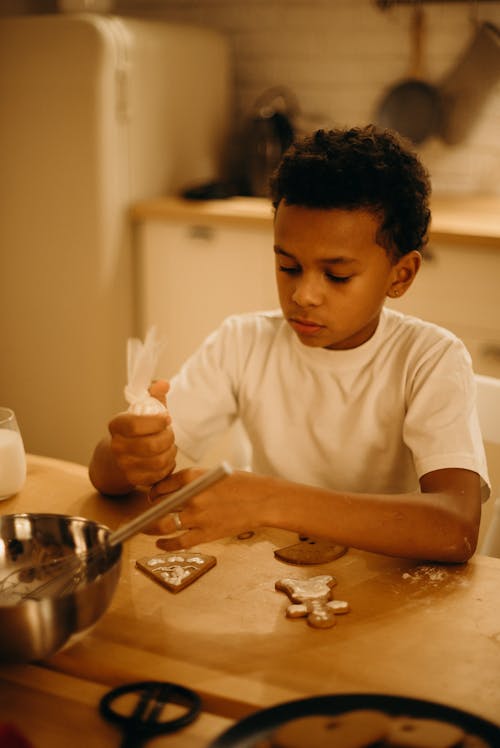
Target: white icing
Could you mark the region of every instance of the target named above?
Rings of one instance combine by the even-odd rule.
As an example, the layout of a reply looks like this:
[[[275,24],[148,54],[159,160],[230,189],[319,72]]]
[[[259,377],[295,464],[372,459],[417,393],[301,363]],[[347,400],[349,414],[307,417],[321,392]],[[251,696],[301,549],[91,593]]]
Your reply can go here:
[[[304,604],[293,604],[287,607],[287,615],[292,618],[297,618],[305,616],[308,612],[308,607]]]
[[[161,578],[171,584],[177,585],[181,583],[186,577],[190,576],[190,572],[187,568],[177,565],[166,567],[161,570]]]
[[[322,575],[305,580],[292,579],[288,578],[280,581],[289,591],[294,601],[301,602],[322,596],[329,596],[333,577],[328,575]]]
[[[349,611],[349,604],[345,601],[337,600],[333,600],[326,603],[327,607],[333,610],[337,614]]]

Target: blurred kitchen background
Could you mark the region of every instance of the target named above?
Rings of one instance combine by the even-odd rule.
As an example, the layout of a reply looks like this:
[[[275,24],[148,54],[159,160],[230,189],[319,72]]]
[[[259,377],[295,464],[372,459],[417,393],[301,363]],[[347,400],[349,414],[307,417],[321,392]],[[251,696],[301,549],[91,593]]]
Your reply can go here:
[[[294,92],[304,118],[312,125],[340,125],[372,121],[383,90],[408,75],[412,60],[411,28],[414,5],[422,5],[425,18],[421,54],[421,77],[434,85],[444,81],[456,66],[475,35],[478,25],[487,21],[500,27],[500,3],[489,0],[442,0],[399,2],[384,0],[80,0],[79,6],[107,5],[118,15],[187,23],[221,32],[228,41],[231,53],[232,92],[234,96],[232,117],[239,119],[252,111],[256,99],[271,86],[286,86]],[[474,123],[463,140],[450,148],[439,138],[430,138],[422,147],[422,155],[431,168],[435,190],[440,192],[483,193],[500,193],[500,139],[497,134],[500,115],[500,73],[498,60],[494,72],[483,64],[473,83],[477,93],[482,92],[480,111],[474,112]],[[0,14],[58,12],[57,0],[4,0],[0,6]],[[68,6],[77,5],[77,0],[65,0]]]
[[[28,451],[85,463],[112,414],[124,407],[125,339],[155,324],[166,341],[157,376],[169,376],[225,314],[276,305],[271,247],[272,216],[265,190],[267,174],[292,135],[323,127],[360,125],[392,116],[411,135],[432,177],[434,219],[429,252],[417,285],[397,306],[450,327],[466,341],[478,372],[500,376],[500,3],[486,0],[394,2],[381,0],[3,0],[0,13],[0,403],[16,410]],[[391,110],[387,94],[408,77],[419,84],[407,93],[425,99],[415,110],[415,99]],[[30,20],[31,26],[8,25]]]
[[[412,23],[415,3],[390,4],[385,11],[373,0],[169,0],[145,3],[122,0],[117,5],[125,14],[136,11],[176,21],[185,21],[220,30],[230,41],[234,67],[235,117],[243,117],[251,111],[258,96],[271,86],[288,86],[295,94],[306,123],[315,126],[347,125],[372,121],[383,92],[391,85],[408,76],[412,55]],[[481,102],[481,110],[464,140],[450,148],[439,138],[431,138],[422,145],[421,152],[431,171],[436,192],[500,193],[500,64],[497,56],[493,84],[490,70],[483,65],[473,84],[477,90],[484,86],[483,79],[487,79],[488,93]],[[421,44],[421,75],[433,85],[445,79],[455,67],[470,44],[481,22],[488,21],[500,26],[500,2],[451,2],[421,3],[425,18]]]

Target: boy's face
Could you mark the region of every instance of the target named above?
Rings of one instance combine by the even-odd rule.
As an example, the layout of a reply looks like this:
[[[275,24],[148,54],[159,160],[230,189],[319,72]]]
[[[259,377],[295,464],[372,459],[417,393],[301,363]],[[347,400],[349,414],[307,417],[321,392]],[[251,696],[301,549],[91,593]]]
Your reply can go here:
[[[386,295],[400,295],[406,290],[418,269],[419,257],[417,252],[406,255],[396,263],[391,262],[386,250],[375,242],[380,220],[375,214],[364,209],[315,209],[285,204],[282,200],[277,209],[274,228],[277,284],[281,307],[285,317],[301,341],[308,346],[335,349],[346,349],[359,346],[371,337],[377,326]]]

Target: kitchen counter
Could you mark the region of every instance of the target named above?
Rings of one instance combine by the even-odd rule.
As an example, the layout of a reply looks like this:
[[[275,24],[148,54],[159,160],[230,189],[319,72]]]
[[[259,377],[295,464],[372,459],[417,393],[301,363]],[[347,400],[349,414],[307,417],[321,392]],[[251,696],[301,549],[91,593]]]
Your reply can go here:
[[[491,196],[475,197],[454,197],[435,196],[431,202],[432,216],[430,240],[444,240],[450,242],[456,241],[462,244],[472,244],[481,243],[482,246],[487,245],[500,249],[500,197]]]
[[[272,227],[272,206],[266,198],[234,197],[223,200],[197,201],[187,200],[175,197],[160,197],[135,204],[131,211],[132,220],[137,223],[151,220],[160,221],[164,220],[195,221],[207,224],[233,224]],[[434,196],[432,200],[432,221],[430,233],[430,241],[444,241],[452,243],[485,245],[500,249],[500,196]]]
[[[203,201],[189,200],[176,197],[161,197],[137,203],[131,209],[132,220],[138,223],[150,220],[173,220],[202,222],[210,225],[217,224],[249,224],[253,226],[272,226],[273,210],[270,201],[264,198],[252,197],[233,197],[221,200],[207,200]]]
[[[101,721],[96,712],[98,698],[108,688],[136,680],[169,680],[196,690],[203,699],[203,716],[181,733],[155,740],[154,745],[201,748],[231,723],[264,707],[313,695],[345,693],[371,693],[392,694],[433,700],[469,711],[494,721],[498,719],[498,675],[500,671],[500,559],[476,556],[466,565],[453,566],[424,564],[352,550],[333,562],[308,567],[292,566],[277,560],[273,551],[298,540],[293,533],[265,529],[246,539],[229,538],[200,546],[199,550],[216,556],[217,565],[189,587],[174,595],[155,584],[134,567],[136,558],[155,553],[154,537],[141,534],[124,543],[121,578],[109,609],[84,637],[43,662],[31,665],[0,665],[0,719],[13,721],[23,728],[38,748],[88,745],[88,729],[99,733],[92,745],[112,745],[113,728]],[[146,498],[139,492],[123,499],[107,499],[94,492],[85,467],[44,457],[29,456],[27,483],[17,496],[2,502],[2,512],[53,511],[89,517],[115,528],[145,507]],[[287,595],[274,589],[275,581],[283,577],[305,578],[327,573],[336,577],[335,598],[348,601],[352,609],[332,628],[323,630],[310,627],[303,619],[286,619]],[[64,710],[66,727],[57,725]]]

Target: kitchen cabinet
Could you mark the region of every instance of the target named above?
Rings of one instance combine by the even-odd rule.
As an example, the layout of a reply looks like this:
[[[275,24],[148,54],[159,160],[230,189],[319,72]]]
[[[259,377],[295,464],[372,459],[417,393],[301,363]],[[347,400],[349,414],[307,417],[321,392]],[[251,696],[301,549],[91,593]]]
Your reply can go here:
[[[500,378],[500,305],[499,290],[500,268],[500,250],[487,245],[472,246],[468,243],[433,241],[424,254],[424,260],[414,283],[402,298],[388,301],[388,306],[439,324],[451,330],[463,340],[469,349],[476,372]]]
[[[141,336],[154,323],[165,344],[158,366],[158,374],[168,377],[175,373],[183,362],[214,329],[230,314],[278,307],[278,303],[274,280],[274,259],[271,227],[219,225],[201,220],[174,220],[165,221],[152,220],[144,223],[139,227],[137,264],[138,296],[138,326]]]
[[[136,231],[137,245],[136,265],[137,271],[137,332],[142,338],[150,325],[156,325],[160,337],[164,342],[157,368],[158,376],[170,378],[186,359],[223,320],[231,314],[278,307],[278,302],[274,279],[274,262],[272,228],[270,220],[263,223],[228,220],[199,216],[194,212],[187,215],[174,215],[165,220],[154,217],[139,224]],[[208,464],[225,459],[235,466],[246,467],[248,463],[249,446],[240,424],[236,423],[231,429],[213,444],[204,460]],[[191,463],[180,455],[177,463],[181,467]]]
[[[201,340],[228,314],[278,306],[274,284],[272,244],[272,211],[268,200],[257,198],[238,198],[199,202],[167,197],[136,204],[131,215],[136,226],[137,294],[138,301],[137,318],[138,331],[142,334],[154,322],[168,340],[161,362],[161,371],[170,375]],[[404,297],[388,301],[389,306],[445,326],[463,339],[471,354],[475,370],[479,373],[500,377],[500,300],[498,291],[500,274],[500,200],[496,198],[435,198],[429,246],[416,281]]]

